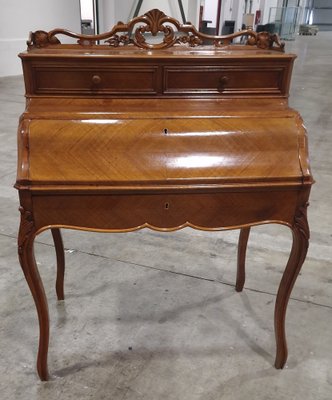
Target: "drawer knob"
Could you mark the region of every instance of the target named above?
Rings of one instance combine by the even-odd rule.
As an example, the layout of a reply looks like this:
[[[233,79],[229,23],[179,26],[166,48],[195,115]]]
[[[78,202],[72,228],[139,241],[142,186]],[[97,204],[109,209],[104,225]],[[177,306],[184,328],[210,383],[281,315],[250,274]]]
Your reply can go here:
[[[92,81],[94,85],[95,84],[97,85],[101,83],[101,77],[99,75],[95,75],[92,77]]]
[[[221,90],[223,90],[226,86],[229,81],[229,77],[225,76],[222,76],[219,81],[220,89]]]

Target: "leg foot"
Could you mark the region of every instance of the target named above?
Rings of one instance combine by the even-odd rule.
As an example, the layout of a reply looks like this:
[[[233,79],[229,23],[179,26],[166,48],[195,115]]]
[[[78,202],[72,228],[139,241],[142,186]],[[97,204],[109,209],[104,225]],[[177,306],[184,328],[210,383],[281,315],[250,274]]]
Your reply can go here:
[[[41,380],[44,381],[48,379],[47,357],[48,353],[49,335],[49,320],[48,307],[43,285],[36,264],[34,254],[33,244],[35,236],[35,231],[33,217],[31,212],[26,210],[20,206],[21,218],[18,241],[18,251],[20,263],[34,300],[36,307],[38,316],[40,332],[39,341],[39,346],[37,360],[37,368],[38,374]]]
[[[56,253],[57,265],[56,291],[58,300],[64,300],[64,284],[65,262],[65,256],[63,243],[61,234],[60,229],[56,228],[52,228],[51,231],[54,243]]]
[[[238,247],[237,266],[237,270],[236,285],[235,287],[237,292],[242,292],[245,281],[245,261],[247,245],[248,240],[250,231],[250,227],[246,227],[248,228],[243,228],[240,230]]]
[[[276,348],[275,368],[282,369],[286,363],[288,354],[285,329],[285,321],[287,306],[291,292],[306,256],[309,240],[309,229],[307,221],[306,210],[307,204],[306,206],[301,207],[296,215],[294,225],[292,229],[293,237],[293,242],[290,256],[285,270],[280,283],[277,295],[275,307],[275,315],[274,322],[275,326]]]

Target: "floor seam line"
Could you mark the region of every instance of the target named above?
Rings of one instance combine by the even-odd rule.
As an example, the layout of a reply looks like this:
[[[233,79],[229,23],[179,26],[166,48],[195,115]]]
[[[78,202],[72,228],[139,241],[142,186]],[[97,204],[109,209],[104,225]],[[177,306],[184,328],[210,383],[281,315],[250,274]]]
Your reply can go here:
[[[146,265],[114,258],[108,257],[109,256],[98,255],[94,253],[86,252],[79,250],[74,250],[78,252],[96,257],[100,257],[104,259],[112,260],[127,264],[154,270],[189,277],[206,281],[219,283],[223,285],[231,286],[235,288],[235,284],[229,283],[230,282],[225,282],[210,278],[206,278],[198,276],[170,270],[166,269],[162,269]],[[324,307],[327,308],[332,309],[332,306],[322,304],[313,302],[292,297],[289,299],[303,303],[310,304],[320,307]],[[259,293],[266,294],[276,297],[277,296],[275,293],[267,292],[257,289],[250,288],[248,287],[244,287],[246,290]],[[54,245],[48,245],[52,247]]]
[[[218,280],[211,278],[200,277],[200,276],[188,274],[180,272],[162,269],[154,267],[123,260],[108,258],[110,257],[103,257],[110,260],[116,260],[116,261],[145,268],[151,269],[163,272],[166,272],[178,275],[189,277],[206,281],[219,283],[223,285],[230,286],[235,288],[235,284]],[[299,299],[294,297],[290,297],[290,300],[298,301],[299,302],[327,308],[332,309],[332,306],[327,305],[313,302],[311,301]],[[278,297],[275,293],[269,292],[244,286],[244,289],[250,291],[270,295],[274,297]]]
[[[172,271],[167,269],[162,269],[154,267],[125,260],[123,260],[93,253],[74,249],[75,252],[105,259],[109,260],[136,266],[144,268],[173,274],[206,281],[219,283],[223,285],[230,286],[235,288],[235,284],[218,280],[211,278],[200,277],[200,276],[188,274],[176,271]],[[314,302],[306,300],[299,299],[294,297],[290,297],[290,300],[292,300],[303,303],[325,308],[332,309],[332,306],[327,305]],[[278,296],[274,293],[248,287],[245,286],[244,289],[253,292],[265,294],[275,297]],[[55,246],[52,244],[36,241],[36,243],[44,245],[51,247]],[[0,236],[4,236],[14,238],[16,238],[11,235],[7,235],[0,232]],[[65,251],[72,250],[65,247]]]

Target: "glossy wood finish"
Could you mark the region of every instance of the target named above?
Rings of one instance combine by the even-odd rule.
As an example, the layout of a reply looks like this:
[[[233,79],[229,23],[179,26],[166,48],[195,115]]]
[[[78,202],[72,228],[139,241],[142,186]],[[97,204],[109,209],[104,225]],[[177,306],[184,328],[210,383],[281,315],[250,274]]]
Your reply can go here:
[[[142,57],[142,51],[134,48],[114,49],[96,49],[88,51],[91,58],[87,58],[84,50],[77,49],[72,58],[63,57],[59,66],[59,49],[49,50],[34,49],[21,55],[25,65],[32,73],[31,79],[26,83],[27,95],[43,95],[80,97],[84,96],[91,97],[171,97],[185,96],[196,97],[213,97],[260,96],[284,96],[288,94],[290,74],[295,55],[289,55],[272,51],[265,52],[257,64],[258,54],[252,50],[243,51],[242,55],[247,57],[246,65],[238,58],[232,57],[231,50],[217,49],[210,47],[202,53],[196,49],[189,51],[169,49],[163,50],[155,50],[146,58]],[[41,58],[46,51],[50,58]]]
[[[91,183],[119,184],[133,182],[175,182],[187,175],[194,182],[242,181],[262,182],[275,179],[288,181],[301,174],[299,162],[291,156],[297,150],[298,142],[296,135],[290,135],[296,128],[296,120],[283,118],[250,118],[255,130],[248,132],[248,120],[231,118],[205,119],[196,118],[194,123],[188,118],[170,119],[159,119],[109,120],[100,122],[97,130],[95,121],[34,120],[29,125],[29,179],[34,184],[58,184],[64,181],[72,183]],[[241,158],[242,169],[238,168],[237,160]],[[45,131],[50,132],[45,137]],[[253,157],[257,162],[252,163]],[[98,156],[93,159],[92,154]],[[269,151],[272,146],[274,151]]]
[[[40,325],[40,338],[37,365],[38,374],[42,380],[47,380],[47,357],[49,334],[49,320],[46,297],[34,258],[33,243],[35,236],[46,229],[51,229],[57,258],[56,294],[59,300],[64,300],[65,258],[60,228],[79,229],[107,232],[123,232],[146,228],[162,231],[173,231],[187,226],[204,230],[240,229],[236,290],[242,291],[245,279],[245,257],[250,228],[259,224],[276,223],[288,226],[293,231],[293,248],[277,294],[275,313],[275,329],[277,349],[275,366],[282,369],[287,359],[285,318],[288,299],[306,254],[309,236],[306,211],[312,179],[308,161],[306,131],[297,112],[289,108],[287,100],[294,55],[282,53],[284,49],[277,36],[247,31],[224,37],[208,37],[199,33],[190,25],[182,25],[156,9],[126,24],[120,23],[109,33],[88,37],[61,30],[33,32],[26,52],[21,53],[27,96],[26,110],[21,117],[18,132],[18,167],[16,187],[19,191],[21,218],[18,242],[20,263],[35,301]],[[164,41],[150,45],[144,38],[145,32],[164,34]],[[62,45],[57,37],[63,34],[78,39],[78,44]],[[230,40],[242,35],[247,37],[246,45],[232,45]],[[215,46],[198,46],[203,39],[209,39]],[[117,34],[126,31],[135,33],[132,37]],[[176,36],[173,30],[175,26],[184,35]],[[98,45],[95,40],[106,40]],[[137,22],[144,24],[135,28]]]

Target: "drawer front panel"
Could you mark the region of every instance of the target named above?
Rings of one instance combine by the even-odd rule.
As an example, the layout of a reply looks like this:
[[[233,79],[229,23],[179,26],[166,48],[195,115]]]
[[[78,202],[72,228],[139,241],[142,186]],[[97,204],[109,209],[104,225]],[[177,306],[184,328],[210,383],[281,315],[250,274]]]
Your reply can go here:
[[[294,190],[287,191],[266,191],[227,193],[197,194],[143,194],[93,195],[60,195],[37,195],[33,197],[35,222],[37,229],[50,225],[58,225],[90,229],[113,230],[133,230],[147,225],[160,230],[174,230],[188,225],[203,229],[229,228],[249,224],[276,221],[292,222],[297,202],[298,192]]]
[[[34,92],[37,94],[58,94],[71,95],[88,94],[92,95],[105,94],[133,94],[137,95],[142,94],[155,94],[157,91],[157,67],[124,66],[124,67],[87,68],[57,67],[36,67],[34,73]]]
[[[237,95],[242,94],[244,95],[263,94],[279,95],[283,93],[284,67],[266,68],[260,67],[244,68],[239,66],[219,67],[213,67],[205,66],[203,67],[165,67],[164,80],[164,93],[169,94],[195,94],[202,95],[206,94]]]

